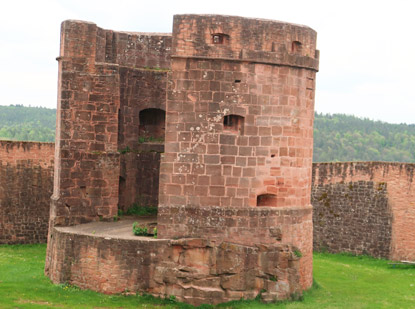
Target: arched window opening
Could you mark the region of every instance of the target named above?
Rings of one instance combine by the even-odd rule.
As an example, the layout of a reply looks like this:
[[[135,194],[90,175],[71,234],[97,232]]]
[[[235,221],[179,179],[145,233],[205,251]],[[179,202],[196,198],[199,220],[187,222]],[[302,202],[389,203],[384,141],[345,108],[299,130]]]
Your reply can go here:
[[[139,114],[139,136],[142,141],[163,141],[165,134],[165,111],[160,109],[152,108],[142,110]]]
[[[238,134],[243,135],[244,123],[244,117],[237,115],[227,115],[224,117],[224,121],[223,123],[224,127],[224,131],[228,131],[229,132]]]
[[[257,196],[257,206],[260,207],[273,207],[277,206],[277,196],[273,194],[263,194]]]
[[[302,46],[301,42],[297,41],[293,41],[292,44],[292,50],[291,48],[292,53],[299,54],[300,54],[302,50]]]
[[[214,33],[216,34],[212,34],[212,43],[215,44],[220,44],[224,45],[229,43],[229,35],[228,35],[221,33]]]

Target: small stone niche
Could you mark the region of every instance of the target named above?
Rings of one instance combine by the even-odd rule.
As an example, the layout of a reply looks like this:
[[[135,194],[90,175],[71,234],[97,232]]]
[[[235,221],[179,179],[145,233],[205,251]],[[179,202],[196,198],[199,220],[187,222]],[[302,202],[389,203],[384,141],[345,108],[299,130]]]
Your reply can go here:
[[[143,109],[139,114],[139,137],[145,141],[160,141],[160,142],[164,141],[165,131],[165,111],[160,109],[155,108]]]
[[[223,124],[224,132],[229,132],[235,134],[243,135],[244,127],[244,117],[237,115],[226,115],[224,118]]]
[[[291,48],[291,52],[295,54],[301,54],[302,50],[302,43],[298,41],[293,41],[292,44]]]
[[[216,34],[212,34],[212,44],[222,45],[226,45],[229,44],[229,35],[228,35],[221,33],[214,33]]]
[[[277,196],[273,194],[263,194],[257,196],[257,206],[260,207],[276,207],[277,205]]]

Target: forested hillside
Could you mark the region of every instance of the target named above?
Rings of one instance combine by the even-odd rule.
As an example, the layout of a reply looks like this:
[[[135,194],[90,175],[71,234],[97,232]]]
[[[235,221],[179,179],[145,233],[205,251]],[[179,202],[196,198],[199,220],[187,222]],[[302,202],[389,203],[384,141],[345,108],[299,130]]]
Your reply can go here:
[[[329,115],[325,115],[316,113],[314,127],[314,162],[320,162],[343,161],[388,161],[415,162],[415,124],[391,124],[379,121],[374,121],[341,114]]]
[[[346,161],[388,161],[415,162],[415,124],[410,125],[402,124],[392,124],[340,114],[326,115],[316,113],[315,118],[314,141],[314,162]],[[25,107],[19,105],[15,106],[0,106],[0,139],[54,142],[54,137],[56,110],[39,107]]]
[[[40,107],[25,107],[21,105],[12,105],[10,106],[0,106],[0,139],[7,140],[37,141],[46,142],[54,142],[56,114],[56,109],[51,109]]]

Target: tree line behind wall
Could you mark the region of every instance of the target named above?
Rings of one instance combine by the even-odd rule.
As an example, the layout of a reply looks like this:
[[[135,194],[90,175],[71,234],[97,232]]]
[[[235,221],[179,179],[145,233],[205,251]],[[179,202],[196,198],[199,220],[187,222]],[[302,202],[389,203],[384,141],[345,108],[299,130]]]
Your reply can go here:
[[[410,125],[404,124],[392,124],[340,114],[329,115],[316,113],[314,127],[314,162],[350,161],[384,161],[415,162],[415,124]],[[54,142],[56,114],[56,109],[51,109],[40,107],[25,107],[21,105],[12,105],[10,106],[0,106],[0,139],[9,140],[19,140],[49,142]]]
[[[314,132],[314,162],[321,162],[346,161],[385,161],[408,162],[415,162],[415,124],[391,124],[379,121],[375,121],[365,118],[363,119],[352,116],[340,114],[328,115],[320,114],[316,113],[315,117]]]
[[[42,107],[25,107],[21,105],[12,105],[8,106],[0,106],[0,139],[5,140],[31,141],[50,142],[54,142],[55,137],[56,115],[56,109],[50,109]]]

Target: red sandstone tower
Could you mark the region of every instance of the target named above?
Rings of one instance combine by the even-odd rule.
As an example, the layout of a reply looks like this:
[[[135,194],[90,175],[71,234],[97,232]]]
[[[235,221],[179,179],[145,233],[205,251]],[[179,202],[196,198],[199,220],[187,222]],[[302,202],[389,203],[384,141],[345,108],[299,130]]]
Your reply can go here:
[[[308,27],[274,21],[215,15],[176,15],[174,19],[173,34],[149,34],[104,30],[92,23],[77,21],[63,21],[61,35],[54,185],[45,272],[56,283],[65,282],[107,293],[118,293],[125,290],[150,293],[157,296],[174,295],[180,300],[194,304],[211,303],[255,297],[264,289],[263,300],[270,301],[287,298],[312,285],[312,209],[310,203],[315,80],[319,55],[316,49],[316,33]],[[77,229],[71,226],[97,221],[111,221],[119,208],[124,210],[133,203],[153,204],[158,201],[158,239],[141,237],[103,237],[88,231],[88,226]],[[141,142],[165,136],[165,144]]]
[[[211,15],[179,15],[174,17],[172,57],[172,71],[168,81],[166,113],[166,130],[165,153],[161,161],[158,228],[161,238],[186,237],[203,237],[226,240],[248,245],[263,243],[288,243],[298,247],[302,254],[301,265],[301,282],[304,289],[312,285],[312,210],[310,202],[315,80],[319,55],[316,49],[316,32],[307,27],[267,20]]]

